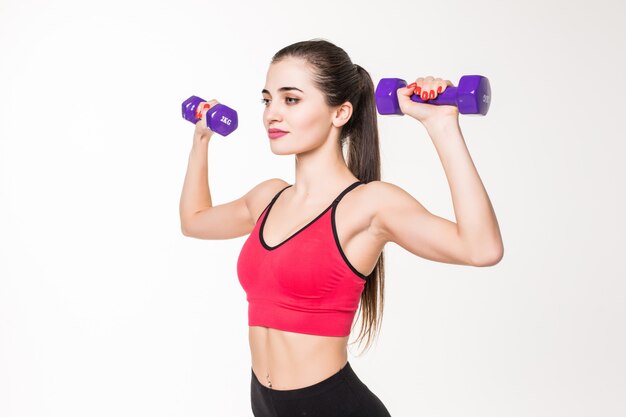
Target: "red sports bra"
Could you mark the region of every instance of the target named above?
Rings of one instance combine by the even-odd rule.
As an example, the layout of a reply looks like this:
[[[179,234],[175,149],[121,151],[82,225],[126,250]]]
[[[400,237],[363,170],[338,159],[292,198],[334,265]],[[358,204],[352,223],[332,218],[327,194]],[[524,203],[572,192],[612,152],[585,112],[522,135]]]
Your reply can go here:
[[[242,247],[237,264],[237,270],[239,281],[247,295],[248,307],[248,325],[269,327],[291,332],[328,336],[348,336],[367,277],[356,270],[349,262],[339,244],[335,221],[335,208],[344,195],[362,182],[357,181],[342,191],[329,207],[297,232],[278,245],[271,247],[263,240],[263,230],[269,211],[279,196],[288,186],[279,191],[260,215],[253,230]]]

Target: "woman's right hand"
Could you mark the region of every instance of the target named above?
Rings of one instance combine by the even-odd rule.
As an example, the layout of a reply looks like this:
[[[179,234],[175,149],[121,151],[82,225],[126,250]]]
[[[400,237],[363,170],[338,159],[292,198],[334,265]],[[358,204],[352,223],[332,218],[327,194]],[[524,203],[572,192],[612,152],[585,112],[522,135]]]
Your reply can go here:
[[[201,102],[198,107],[201,112],[201,118],[197,121],[195,125],[194,138],[194,142],[198,141],[199,142],[204,143],[205,141],[207,144],[214,132],[208,128],[207,123],[206,117],[206,113],[211,109],[217,104],[218,104],[217,100],[210,100],[207,102]]]

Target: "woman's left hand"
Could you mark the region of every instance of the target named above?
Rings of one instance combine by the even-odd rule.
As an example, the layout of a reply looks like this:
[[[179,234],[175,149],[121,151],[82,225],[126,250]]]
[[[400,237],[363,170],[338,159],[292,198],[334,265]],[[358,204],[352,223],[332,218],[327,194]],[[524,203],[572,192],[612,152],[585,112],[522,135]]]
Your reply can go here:
[[[450,81],[429,76],[417,78],[415,82],[404,88],[398,88],[397,93],[400,108],[404,114],[407,114],[425,124],[436,123],[441,119],[450,118],[458,118],[458,107],[450,105],[429,105],[427,100],[432,100],[445,91],[448,86],[454,86]],[[409,98],[414,94],[420,95],[420,98],[426,103],[416,103]]]

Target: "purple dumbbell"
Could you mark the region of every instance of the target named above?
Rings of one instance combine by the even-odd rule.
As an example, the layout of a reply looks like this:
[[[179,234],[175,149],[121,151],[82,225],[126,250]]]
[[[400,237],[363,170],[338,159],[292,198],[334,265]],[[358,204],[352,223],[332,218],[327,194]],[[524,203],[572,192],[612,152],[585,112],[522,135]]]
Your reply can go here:
[[[436,98],[425,101],[421,100],[419,95],[414,94],[409,98],[414,102],[438,105],[451,105],[456,106],[461,114],[474,114],[486,115],[490,106],[491,96],[491,92],[489,80],[485,77],[478,75],[466,75],[461,77],[457,87],[447,87],[445,91],[437,96]],[[398,78],[383,78],[379,82],[375,92],[375,99],[378,112],[382,115],[393,114],[402,115],[397,98],[397,90],[407,86],[406,81]]]
[[[210,130],[223,136],[226,136],[236,130],[238,123],[237,112],[227,106],[218,103],[214,107],[210,108],[206,115],[207,125]],[[182,103],[182,117],[195,125],[201,118],[201,110],[199,107],[200,103],[207,101],[197,96],[192,96]]]

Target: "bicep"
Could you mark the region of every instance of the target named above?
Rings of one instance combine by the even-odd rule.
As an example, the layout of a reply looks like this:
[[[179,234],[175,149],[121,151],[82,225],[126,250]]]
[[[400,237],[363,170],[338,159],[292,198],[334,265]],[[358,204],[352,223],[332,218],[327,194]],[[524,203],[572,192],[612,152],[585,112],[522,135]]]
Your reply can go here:
[[[391,241],[417,256],[434,261],[453,264],[472,265],[471,259],[467,245],[463,242],[459,234],[457,224],[444,218],[432,214],[411,195],[399,187],[389,183],[380,182],[376,190],[378,206],[373,222],[376,228],[385,241]]]
[[[241,197],[230,202],[218,205],[199,211],[186,220],[182,228],[184,235],[201,239],[231,239],[249,234],[253,229],[257,220],[253,214],[254,210],[252,207],[258,206],[259,202],[263,203],[274,191],[278,187],[285,183],[282,179],[269,179],[257,185]]]
[[[183,235],[202,239],[228,239],[242,236],[250,232],[254,226],[251,215],[246,203],[246,195],[230,202],[207,208],[196,213],[186,220],[182,227]]]

